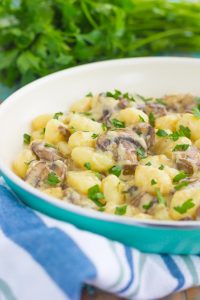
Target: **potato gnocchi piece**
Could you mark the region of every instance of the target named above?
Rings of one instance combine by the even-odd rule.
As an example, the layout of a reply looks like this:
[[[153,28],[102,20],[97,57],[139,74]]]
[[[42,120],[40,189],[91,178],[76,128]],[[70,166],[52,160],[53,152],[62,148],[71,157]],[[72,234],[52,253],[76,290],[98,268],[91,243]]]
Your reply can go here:
[[[180,115],[178,114],[172,114],[170,115],[171,114],[164,116],[157,118],[156,117],[155,126],[156,128],[161,129],[173,131],[175,131],[177,126],[177,122],[180,120]]]
[[[65,141],[66,139],[64,135],[63,135],[59,129],[59,127],[65,128],[66,130],[68,129],[66,125],[65,125],[59,121],[55,119],[51,119],[47,124],[46,126],[45,135],[45,141],[51,144],[55,144],[54,145],[61,141]]]
[[[39,131],[33,131],[31,134],[31,141],[39,140],[43,140],[44,138],[44,132],[41,130],[37,130]]]
[[[191,133],[191,138],[194,142],[195,141],[199,139],[200,139],[200,119],[197,118],[193,115],[189,113],[184,113],[186,114],[182,114],[179,121],[177,123],[177,130],[181,124],[182,126],[190,128]]]
[[[58,142],[57,146],[58,150],[64,157],[68,157],[70,155],[71,151],[71,150],[67,142],[63,141],[59,141],[61,142]]]
[[[84,116],[82,116],[78,114],[73,114],[71,117],[69,124],[69,129],[72,129],[76,131],[86,131],[93,132],[97,134],[103,133],[102,124],[92,120]]]
[[[122,109],[118,114],[116,117],[121,121],[125,122],[126,125],[134,125],[140,122],[142,118],[145,122],[148,122],[148,117],[144,112],[133,107],[129,107],[131,108]]]
[[[173,165],[172,161],[165,155],[161,154],[159,155],[155,155],[149,156],[145,158],[140,161],[142,165],[152,165],[152,166],[157,168],[161,167],[162,168],[161,166],[163,165],[164,168],[166,166],[171,167]]]
[[[67,174],[67,183],[73,188],[80,193],[83,194],[87,195],[88,191],[88,189],[95,185],[99,185],[100,188],[101,186],[101,182],[95,174],[91,171],[69,171]]]
[[[69,147],[72,149],[76,147],[81,146],[95,147],[95,139],[91,136],[93,136],[93,133],[89,132],[78,131],[74,133],[70,136],[68,143]]]
[[[51,187],[49,188],[41,190],[50,196],[60,199],[62,199],[64,195],[64,193],[61,187]]]
[[[91,102],[92,98],[90,97],[86,97],[76,102],[71,106],[70,111],[73,112],[79,113],[82,112],[88,112],[86,111],[90,110],[91,106]]]
[[[32,129],[33,131],[37,131],[41,130],[45,128],[48,122],[49,121],[53,118],[53,114],[42,114],[44,115],[40,115],[35,118],[32,122]]]
[[[77,147],[73,149],[71,155],[72,160],[78,165],[84,168],[85,163],[89,163],[91,165],[91,169],[95,171],[103,172],[108,170],[109,169],[115,164],[113,160],[112,155],[110,152],[98,152],[93,149],[94,148],[88,147]]]
[[[144,166],[140,165],[136,167],[135,176],[135,185],[145,192],[151,193],[152,195],[156,195],[156,190],[159,189],[162,194],[166,194],[170,192],[172,189],[172,182],[170,176],[165,172],[154,167],[148,166]]]
[[[105,178],[103,179],[102,184],[102,190],[104,194],[108,206],[115,204],[115,205],[122,204],[124,201],[124,194],[122,193],[123,187],[124,186],[120,179],[114,175],[110,174],[112,175],[109,175]]]
[[[170,205],[170,210],[169,210],[171,218],[175,220],[180,220],[189,218],[190,219],[194,219],[197,208],[200,206],[200,187],[191,187],[176,192],[172,198]],[[186,205],[185,210],[184,207],[184,203],[189,200],[192,200],[188,202],[195,204],[193,205],[189,205],[191,204]],[[178,212],[177,210],[178,207]]]
[[[25,178],[26,173],[28,169],[30,162],[36,159],[36,157],[32,152],[32,151],[28,149],[23,149],[25,150],[22,150],[14,161],[13,164],[13,169],[14,171],[19,177],[24,178]]]

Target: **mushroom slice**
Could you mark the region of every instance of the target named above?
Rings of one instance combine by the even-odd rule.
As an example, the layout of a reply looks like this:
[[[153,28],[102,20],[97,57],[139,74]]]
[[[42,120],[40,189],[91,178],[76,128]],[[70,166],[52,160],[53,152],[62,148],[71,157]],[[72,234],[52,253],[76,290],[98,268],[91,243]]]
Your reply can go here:
[[[200,153],[199,149],[193,146],[192,146],[186,151],[179,151],[174,153],[175,161],[178,169],[182,170],[186,173],[188,174],[192,174],[196,172],[200,169]]]
[[[135,132],[139,135],[143,137],[145,141],[148,148],[152,147],[154,145],[155,141],[155,133],[153,128],[150,124],[142,122],[134,126],[132,129]]]
[[[49,169],[46,162],[44,161],[39,161],[32,163],[31,163],[26,175],[25,180],[27,182],[31,185],[35,187],[39,187],[41,182],[45,181],[45,179],[47,179],[49,173]]]
[[[144,209],[143,206],[146,203],[151,203],[151,205],[148,209],[152,208],[154,204],[155,204],[158,202],[156,198],[156,197],[153,196],[146,192],[143,192],[139,190],[136,186],[132,185],[124,192],[125,196],[126,202],[135,207],[139,207],[140,209]],[[145,210],[147,210],[146,208]]]
[[[151,112],[152,113],[154,114],[156,118],[159,117],[163,116],[167,114],[167,111],[165,105],[157,103],[151,102],[150,103],[146,103],[145,108],[144,106],[144,111],[148,116]]]
[[[119,130],[112,131],[108,131],[104,134],[100,135],[97,140],[97,145],[96,143],[97,148],[103,151],[109,151],[113,153],[113,155],[114,159],[122,165],[126,170],[130,170],[130,172],[133,172],[135,167],[138,163],[137,156],[137,148],[141,148],[145,151],[147,150],[147,146],[145,142],[143,137],[140,136],[136,133],[131,130],[127,129],[117,129]]]
[[[167,105],[167,109],[168,107],[170,111],[182,113],[189,112],[191,112],[192,108],[196,105],[195,97],[189,94],[182,95],[180,94],[178,95],[166,95],[164,98],[165,101]]]
[[[62,183],[65,180],[67,171],[67,167],[65,163],[63,161],[59,160],[53,162],[48,164],[49,169],[53,172],[55,172],[57,176],[58,176]]]
[[[58,128],[59,132],[63,135],[67,142],[68,142],[69,138],[71,134],[71,133],[65,126],[61,126],[61,124]]]
[[[75,191],[73,188],[69,187],[67,187],[64,191],[64,196],[63,200],[70,203],[83,207],[91,208],[93,209],[97,209],[97,207],[95,203],[84,196]]]
[[[31,149],[36,156],[40,159],[43,159],[49,161],[63,160],[63,158],[59,152],[58,151],[58,150],[53,147],[52,147],[44,142],[38,141],[36,141],[31,144]]]

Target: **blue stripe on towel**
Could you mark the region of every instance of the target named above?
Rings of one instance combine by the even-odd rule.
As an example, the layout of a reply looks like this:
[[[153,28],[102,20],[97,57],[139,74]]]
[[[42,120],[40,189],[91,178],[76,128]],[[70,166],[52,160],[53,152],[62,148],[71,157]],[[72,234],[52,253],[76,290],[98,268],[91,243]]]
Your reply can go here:
[[[128,282],[124,288],[116,292],[118,294],[123,293],[133,284],[134,276],[133,258],[133,256],[131,248],[124,246],[125,250],[125,253],[126,257],[130,270],[130,277]]]
[[[177,265],[171,256],[167,255],[161,255],[161,257],[163,260],[168,269],[172,276],[176,278],[178,282],[177,286],[174,291],[174,292],[179,290],[183,287],[185,283],[185,279],[182,273]]]
[[[21,203],[14,197],[12,193],[2,186],[0,186],[0,226],[7,237],[26,250],[41,266],[62,290],[67,294],[70,299],[80,299],[81,283],[96,278],[96,270],[93,264],[72,239],[60,229],[47,227],[43,221],[30,209]]]

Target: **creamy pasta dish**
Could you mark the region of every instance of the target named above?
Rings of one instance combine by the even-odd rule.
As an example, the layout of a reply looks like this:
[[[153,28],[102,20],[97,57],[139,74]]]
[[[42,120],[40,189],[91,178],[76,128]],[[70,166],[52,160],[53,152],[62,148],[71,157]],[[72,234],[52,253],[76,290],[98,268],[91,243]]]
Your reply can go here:
[[[168,95],[161,98],[149,98],[138,95],[133,95],[116,90],[112,92],[107,92],[96,95],[89,94],[79,101],[73,104],[69,112],[58,112],[40,115],[33,119],[30,133],[24,133],[24,148],[13,163],[14,172],[32,186],[62,201],[93,209],[97,211],[143,219],[176,220],[200,220],[200,98],[189,95]]]

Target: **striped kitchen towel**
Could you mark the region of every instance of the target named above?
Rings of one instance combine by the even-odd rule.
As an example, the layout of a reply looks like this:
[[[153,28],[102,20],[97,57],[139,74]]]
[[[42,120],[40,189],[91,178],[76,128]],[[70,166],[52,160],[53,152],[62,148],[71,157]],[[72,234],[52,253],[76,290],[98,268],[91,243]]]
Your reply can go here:
[[[145,254],[116,242],[111,241],[95,234],[80,230],[69,224],[51,218],[34,211],[23,204],[15,197],[1,180],[0,187],[0,300],[63,300],[68,299],[73,300],[80,299],[81,289],[85,283],[129,299],[148,300],[158,299],[177,291],[200,284],[200,258],[196,256],[177,256]]]

